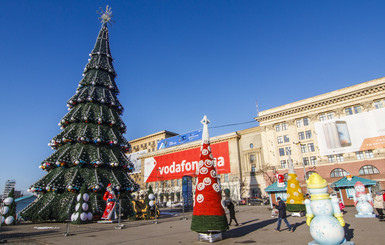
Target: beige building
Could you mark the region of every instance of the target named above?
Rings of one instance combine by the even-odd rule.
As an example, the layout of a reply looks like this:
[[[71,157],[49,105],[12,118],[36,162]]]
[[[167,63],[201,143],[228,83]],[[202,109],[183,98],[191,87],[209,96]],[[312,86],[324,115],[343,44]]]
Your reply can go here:
[[[129,141],[129,142],[131,146],[131,152],[126,155],[130,156],[133,153],[141,153],[143,154],[149,152],[153,152],[157,150],[157,145],[158,141],[171,137],[178,135],[177,133],[172,132],[164,130],[153,134],[136,139]],[[141,171],[141,169],[135,169],[135,171],[131,174],[130,175],[137,184],[139,184],[141,189],[145,188],[145,186],[143,180],[143,175]],[[136,160],[134,159],[130,159],[134,161]]]
[[[260,195],[262,191],[260,181],[264,181],[262,176],[257,176],[257,169],[264,165],[263,163],[261,138],[258,126],[257,127],[209,138],[210,139],[214,157],[218,156],[217,163],[223,155],[225,171],[219,174],[219,179],[223,191],[226,188],[230,189],[231,196],[234,200],[239,201],[243,198]],[[134,174],[135,178],[141,181],[141,189],[146,190],[151,186],[156,196],[159,196],[161,202],[165,202],[169,201],[178,202],[181,200],[182,188],[182,178],[184,174],[175,175],[170,178],[166,178],[163,172],[154,169],[146,170],[146,162],[156,159],[157,163],[163,164],[163,161],[170,161],[169,167],[173,164],[176,166],[182,162],[182,158],[188,159],[192,154],[199,160],[199,151],[193,152],[201,147],[201,140],[196,141],[158,150],[147,152],[138,157],[141,164],[141,172]],[[135,147],[144,143],[147,136],[133,141],[137,144],[132,144],[133,149],[139,151],[144,149]],[[193,171],[185,175],[193,176],[193,191],[195,191],[196,174]],[[217,144],[219,149],[214,151]],[[150,179],[151,171],[153,177]]]
[[[299,181],[304,185],[305,171],[307,176],[313,172],[317,172],[331,184],[349,173],[355,176],[381,181],[381,188],[385,190],[385,133],[384,128],[385,108],[385,78],[377,79],[316,96],[263,111],[255,118],[260,124],[263,156],[265,160],[265,166],[257,166],[257,170],[269,170],[263,173],[265,180],[262,187],[270,185],[273,179],[273,170],[283,174],[287,173],[287,164],[290,156],[293,161]],[[366,140],[358,147],[356,143],[360,137]],[[377,131],[373,132],[375,127]]]

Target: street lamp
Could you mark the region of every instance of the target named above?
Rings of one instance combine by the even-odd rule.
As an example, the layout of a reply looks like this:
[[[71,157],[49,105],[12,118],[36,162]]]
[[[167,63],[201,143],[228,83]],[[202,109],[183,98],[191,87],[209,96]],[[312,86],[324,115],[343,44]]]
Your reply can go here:
[[[304,176],[305,184],[307,179],[306,176],[306,171],[304,162],[302,156],[301,145],[302,145],[300,141],[296,142],[294,142],[292,143],[299,146],[300,155],[300,159],[302,159],[302,163],[304,171]],[[290,154],[291,156],[291,151],[290,153],[289,158],[291,161]]]

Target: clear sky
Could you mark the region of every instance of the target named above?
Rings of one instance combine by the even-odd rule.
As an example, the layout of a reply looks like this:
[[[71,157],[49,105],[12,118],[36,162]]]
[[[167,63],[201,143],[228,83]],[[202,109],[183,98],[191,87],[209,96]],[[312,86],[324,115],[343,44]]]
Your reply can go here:
[[[125,110],[122,118],[127,126],[126,138],[130,140],[164,130],[183,133],[201,128],[200,121],[205,114],[211,121],[210,127],[252,121],[256,114],[256,100],[260,111],[385,76],[385,1],[311,1],[263,0],[258,1],[194,0],[148,0],[102,1],[98,0],[34,1],[2,1],[1,3],[0,66],[1,81],[0,113],[0,194],[7,179],[17,179],[16,189],[25,190],[46,173],[38,168],[41,162],[53,152],[47,144],[60,130],[58,123],[67,112],[66,102],[75,92],[101,26],[96,10],[109,4],[112,8],[115,22],[110,29],[110,42],[115,69],[118,74],[116,81],[121,93],[118,97]],[[212,128],[209,135],[214,136],[256,126],[257,122],[230,127]]]

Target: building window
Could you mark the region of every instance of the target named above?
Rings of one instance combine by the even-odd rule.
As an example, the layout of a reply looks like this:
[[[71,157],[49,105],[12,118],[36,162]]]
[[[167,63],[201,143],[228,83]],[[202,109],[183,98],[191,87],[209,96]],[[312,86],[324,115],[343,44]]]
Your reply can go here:
[[[278,136],[277,139],[278,144],[284,143],[283,142],[283,136]]]
[[[336,154],[336,158],[337,162],[343,162],[344,160],[343,154]]]
[[[315,156],[311,156],[310,159],[310,164],[312,165],[316,165],[317,163],[317,158]]]
[[[296,123],[297,127],[302,127],[303,123],[302,124],[302,120],[296,120]]]
[[[309,165],[309,158],[308,157],[304,157],[303,159],[303,163],[305,166]]]
[[[306,153],[307,152],[306,149],[306,144],[300,144],[301,153]]]
[[[312,135],[311,130],[307,130],[309,131],[305,131],[306,139],[308,139],[312,138]]]
[[[356,158],[359,160],[364,159],[364,155],[363,151],[358,151],[360,152],[356,152]]]
[[[328,112],[327,115],[327,119],[333,119],[335,116],[334,112]]]
[[[362,107],[359,105],[355,105],[357,106],[353,106],[351,107],[345,108],[345,113],[346,115],[350,115],[357,114],[362,112]]]
[[[308,178],[309,180],[310,175],[317,172],[313,171],[307,171],[305,175],[307,180]]]
[[[371,150],[366,150],[365,153],[365,157],[368,158],[373,158],[373,151]]]
[[[304,140],[305,139],[305,135],[304,132],[299,132],[298,135],[299,140]]]
[[[250,143],[249,147],[252,149],[254,147],[253,143]]]
[[[254,154],[251,154],[249,155],[250,163],[254,163],[256,158]]]
[[[296,120],[296,123],[297,127],[308,126],[309,124],[309,120],[310,122],[309,118],[306,117],[301,119]]]
[[[314,152],[315,150],[314,143],[309,143],[308,146],[308,151],[310,152]]]
[[[276,132],[284,131],[288,130],[288,124],[286,123],[279,123],[281,124],[276,124],[275,126]]]
[[[281,156],[285,156],[285,149],[283,148],[279,148],[279,155]]]
[[[180,179],[178,179],[176,180],[177,186],[180,186]]]
[[[254,173],[256,172],[256,165],[254,164],[252,165],[251,166],[251,172]]]
[[[285,148],[286,155],[290,155],[289,154],[291,155],[291,149],[290,147],[285,147]]]
[[[284,141],[285,143],[290,142],[289,136],[287,135],[282,136],[284,137]]]
[[[378,174],[380,173],[378,169],[375,167],[371,165],[366,165],[362,167],[361,167],[359,171],[359,175],[369,175]]]
[[[348,171],[347,173],[344,169],[340,168],[335,168],[337,169],[332,170],[330,174],[330,177],[343,177],[348,175]]]
[[[229,182],[229,175],[228,174],[224,174],[224,182]]]
[[[375,101],[373,102],[375,109],[380,109],[385,107],[384,104],[385,106],[385,99],[377,101]]]
[[[329,155],[327,156],[328,158],[328,162],[330,163],[334,163],[335,161],[334,155]]]
[[[281,160],[281,168],[286,168],[286,160]]]
[[[321,121],[325,121],[326,119],[326,114],[320,114],[319,117],[320,122]]]

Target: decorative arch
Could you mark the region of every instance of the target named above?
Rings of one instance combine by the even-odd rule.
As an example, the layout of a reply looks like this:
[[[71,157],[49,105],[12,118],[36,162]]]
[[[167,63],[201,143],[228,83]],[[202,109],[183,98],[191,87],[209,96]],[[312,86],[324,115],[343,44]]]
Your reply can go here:
[[[362,166],[359,170],[359,175],[367,175],[380,174],[379,170],[374,166],[372,165],[366,165]]]
[[[330,177],[344,177],[348,175],[349,173],[345,170],[341,168],[337,168],[333,169],[330,173]]]

